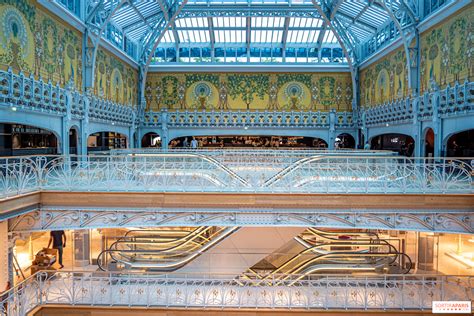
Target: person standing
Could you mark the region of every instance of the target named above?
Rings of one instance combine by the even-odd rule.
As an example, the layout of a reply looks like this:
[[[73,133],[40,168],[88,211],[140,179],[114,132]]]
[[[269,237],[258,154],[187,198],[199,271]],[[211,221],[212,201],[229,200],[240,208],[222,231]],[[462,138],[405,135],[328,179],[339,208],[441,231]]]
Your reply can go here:
[[[193,149],[197,149],[198,147],[198,141],[194,138],[196,137],[193,137],[191,143],[191,148]]]
[[[184,148],[188,148],[189,146],[188,138],[186,137],[183,142],[183,146]]]
[[[50,237],[48,245],[48,248],[50,248],[52,242],[53,248],[58,250],[58,261],[60,265],[60,269],[64,268],[63,261],[63,250],[66,246],[66,236],[64,230],[59,230],[55,231],[51,231],[50,233]]]

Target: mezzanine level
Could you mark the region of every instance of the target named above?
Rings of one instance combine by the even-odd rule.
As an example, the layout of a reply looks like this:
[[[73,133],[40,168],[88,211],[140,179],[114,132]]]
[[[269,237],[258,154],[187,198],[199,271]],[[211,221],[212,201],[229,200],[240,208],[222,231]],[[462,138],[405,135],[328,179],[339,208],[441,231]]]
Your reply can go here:
[[[0,164],[2,193],[1,205],[4,218],[11,218],[10,231],[134,226],[145,227],[170,225],[271,226],[275,225],[370,228],[469,233],[474,232],[474,217],[472,213],[474,204],[472,166],[462,161],[442,158],[431,159],[398,157],[386,152],[335,152],[255,150],[220,150],[176,151],[139,150],[135,151],[118,151],[109,156],[47,156],[3,158]]]
[[[34,275],[7,292],[3,298],[9,316],[24,315],[41,307],[54,306],[119,307],[174,308],[205,309],[220,308],[228,311],[247,308],[279,310],[283,309],[321,311],[353,310],[368,311],[416,311],[431,310],[433,301],[444,300],[465,301],[473,299],[474,278],[467,276],[416,275],[369,276],[320,275],[311,278],[295,275],[289,276],[285,281],[269,280],[262,281],[250,280],[235,280],[235,276],[211,275],[184,275],[174,274],[168,275],[123,273],[79,272],[41,272]]]
[[[3,198],[38,191],[97,192],[190,192],[249,193],[321,193],[344,194],[473,194],[473,167],[464,161],[447,158],[411,158],[394,156],[362,155],[320,154],[311,151],[281,152],[271,150],[257,151],[196,151],[140,152],[106,156],[95,155],[89,156],[41,156],[1,158],[0,162],[2,194]]]

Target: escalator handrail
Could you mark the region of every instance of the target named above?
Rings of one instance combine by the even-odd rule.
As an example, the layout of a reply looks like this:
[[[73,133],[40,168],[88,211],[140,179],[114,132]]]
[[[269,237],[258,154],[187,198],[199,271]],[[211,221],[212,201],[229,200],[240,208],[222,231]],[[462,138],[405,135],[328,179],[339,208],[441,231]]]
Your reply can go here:
[[[156,264],[153,266],[147,266],[153,268],[160,268],[167,271],[171,270],[175,270],[181,267],[212,247],[226,237],[236,231],[239,227],[235,226],[233,227],[227,227],[220,230],[218,235],[216,238],[212,239],[196,251],[195,251],[188,256],[182,259],[171,264],[162,265]],[[98,256],[98,263],[99,267],[102,271],[106,271],[101,264]],[[131,265],[130,262],[126,262],[122,260],[116,260],[125,265]],[[144,264],[140,266],[145,267]],[[102,251],[106,252],[107,250]]]

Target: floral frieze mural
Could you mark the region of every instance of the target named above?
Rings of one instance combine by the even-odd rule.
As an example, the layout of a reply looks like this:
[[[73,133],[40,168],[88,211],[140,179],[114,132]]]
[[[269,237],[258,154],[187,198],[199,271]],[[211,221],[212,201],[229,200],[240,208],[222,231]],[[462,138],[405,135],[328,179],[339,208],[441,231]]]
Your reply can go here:
[[[179,74],[149,73],[147,77],[145,96],[148,110],[156,111],[165,108],[169,110],[205,110],[209,111],[240,110],[298,111],[326,111],[330,109],[335,109],[339,111],[351,111],[352,103],[352,86],[350,73],[300,73],[296,74],[278,73],[197,73]]]
[[[360,71],[360,79],[359,83],[360,87],[360,102],[362,106],[373,106],[406,97],[409,93],[408,88],[408,75],[405,51],[401,48],[385,57],[381,60],[365,68]]]
[[[474,7],[472,4],[468,9],[423,33],[420,37],[421,46],[420,65],[420,88],[421,92],[428,91],[433,88],[444,88],[448,84],[452,86],[457,82],[461,83],[466,80],[470,81],[473,79],[474,69]]]
[[[82,36],[80,32],[65,24],[42,8],[36,1],[24,0],[1,0],[0,5],[0,67],[4,70],[11,68],[16,74],[21,72],[27,76],[33,76],[37,79],[42,78],[45,83],[49,82],[63,86],[70,82],[74,84],[77,89],[81,89],[82,83]]]
[[[97,55],[95,71],[95,77],[94,94],[101,98],[127,105],[133,105],[137,104],[138,75],[138,71],[116,57],[107,51],[101,48],[99,48]]]

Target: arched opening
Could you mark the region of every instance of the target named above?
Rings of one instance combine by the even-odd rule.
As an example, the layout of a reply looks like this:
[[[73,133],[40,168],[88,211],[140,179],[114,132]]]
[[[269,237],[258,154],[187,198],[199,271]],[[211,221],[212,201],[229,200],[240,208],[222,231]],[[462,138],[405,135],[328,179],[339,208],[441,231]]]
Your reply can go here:
[[[370,148],[374,150],[388,150],[397,152],[401,155],[410,157],[413,156],[415,145],[414,139],[409,135],[394,133],[389,133],[376,136],[372,138],[370,144]]]
[[[338,135],[335,140],[334,148],[337,149],[354,149],[355,147],[355,140],[353,136],[349,134],[345,133]]]
[[[464,131],[453,135],[448,139],[447,143],[447,147],[446,156],[449,157],[474,157],[474,129],[469,129],[471,130]]]
[[[424,156],[427,157],[433,157],[434,155],[434,145],[435,147],[434,140],[434,132],[432,128],[428,128],[425,134],[424,141]]]
[[[38,155],[49,154],[57,154],[58,150],[58,140],[56,135],[51,131],[33,126],[20,124],[0,123],[0,155],[3,156]]]
[[[142,137],[141,142],[141,147],[144,148],[160,148],[161,146],[161,138],[157,133],[153,132],[149,132]]]
[[[69,154],[75,155],[78,154],[78,133],[76,128],[72,127],[69,131]]]
[[[229,135],[223,136],[194,136],[197,142],[199,148],[270,148],[308,148],[321,149],[329,147],[324,139],[310,137],[296,136],[251,136]],[[192,147],[191,143],[193,136],[174,138],[169,143],[170,148],[180,148]]]
[[[107,151],[113,149],[122,149],[127,148],[127,138],[124,134],[113,132],[98,132],[90,135],[87,140],[87,148],[88,152]]]
[[[370,143],[369,145],[368,141],[366,146],[366,139],[364,134],[360,128],[358,131],[359,140],[358,145],[358,149],[369,149],[370,147]]]

